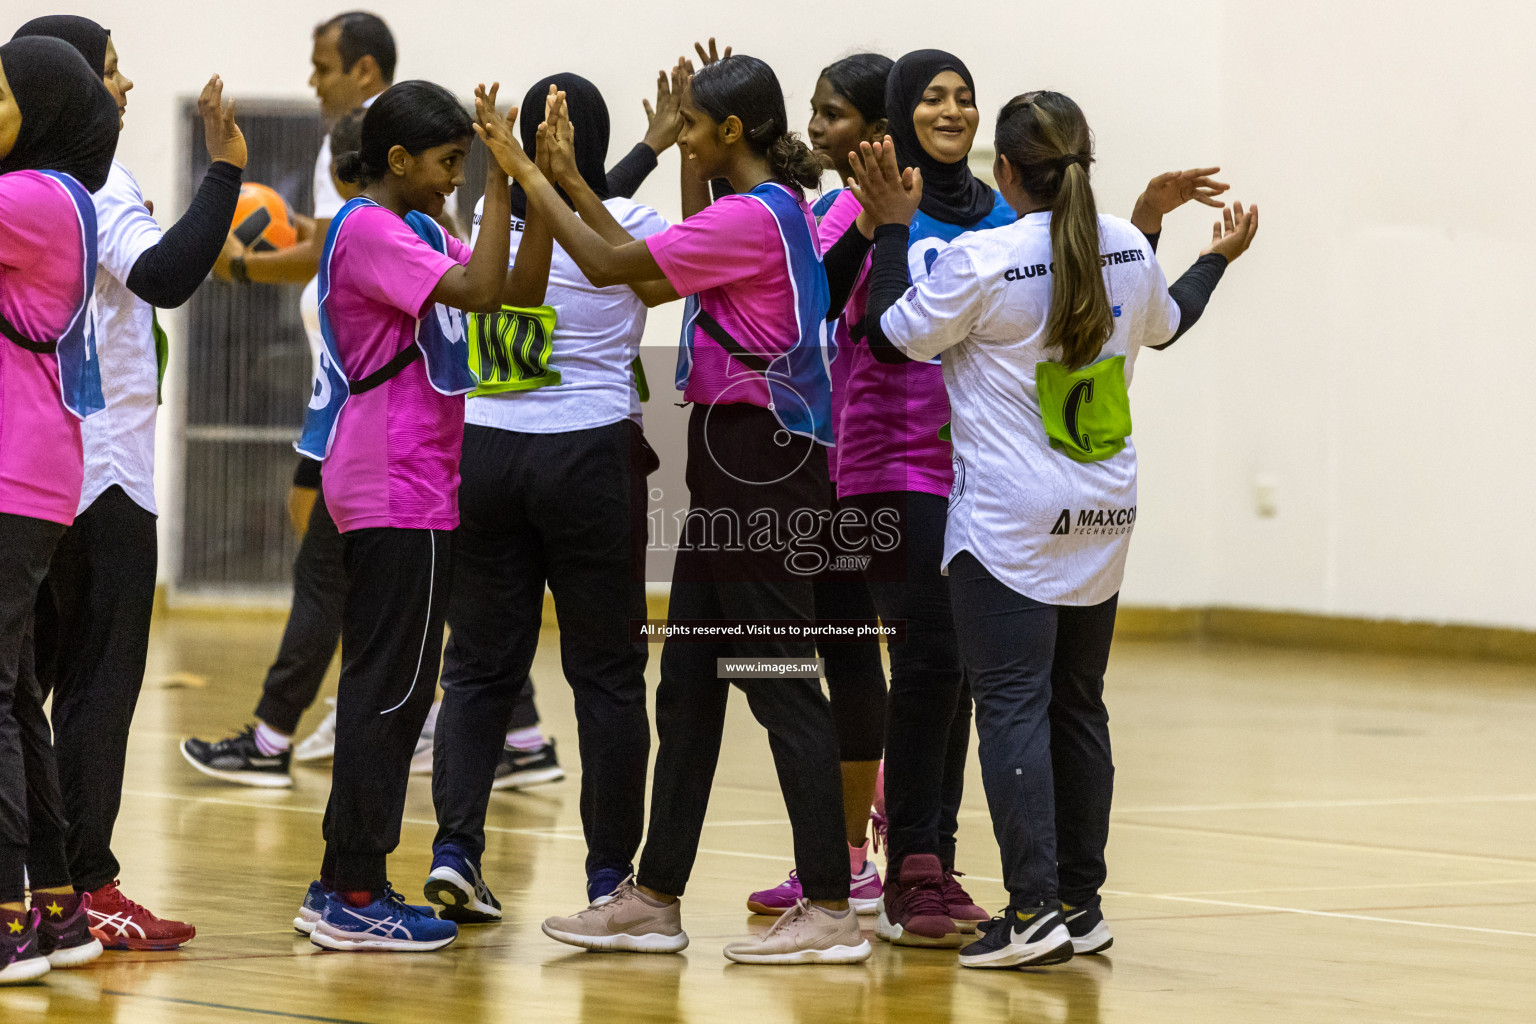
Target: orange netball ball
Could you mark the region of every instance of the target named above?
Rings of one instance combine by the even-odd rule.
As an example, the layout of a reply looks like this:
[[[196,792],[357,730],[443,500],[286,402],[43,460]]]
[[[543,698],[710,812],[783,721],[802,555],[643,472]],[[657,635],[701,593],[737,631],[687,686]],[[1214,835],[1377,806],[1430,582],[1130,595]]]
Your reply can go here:
[[[261,252],[285,249],[296,244],[298,237],[290,216],[287,203],[277,192],[265,185],[254,183],[243,183],[232,224],[231,231],[240,242],[252,251]]]

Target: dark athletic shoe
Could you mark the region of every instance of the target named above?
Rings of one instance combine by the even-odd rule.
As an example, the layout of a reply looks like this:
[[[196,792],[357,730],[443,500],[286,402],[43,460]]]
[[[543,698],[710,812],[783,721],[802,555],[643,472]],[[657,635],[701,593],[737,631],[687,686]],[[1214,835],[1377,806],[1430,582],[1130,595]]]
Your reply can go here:
[[[557,759],[554,741],[550,740],[537,751],[521,751],[505,745],[496,768],[492,786],[493,790],[510,789],[520,789],[561,780],[566,776]]]
[[[179,745],[184,758],[195,768],[206,775],[223,781],[258,787],[275,788],[291,787],[292,781],[289,771],[291,748],[276,755],[264,755],[257,746],[254,726],[249,726],[234,736],[211,743],[193,737],[185,740]]]
[[[981,938],[961,949],[958,960],[963,967],[994,969],[1045,966],[1069,961],[1074,954],[1072,940],[1061,912],[1057,906],[1021,908],[1010,906],[1003,914],[989,922]]]
[[[1098,905],[1090,907],[1075,908],[1070,906],[1064,906],[1065,921],[1072,940],[1075,955],[1088,955],[1100,953],[1108,949],[1113,944],[1113,937]]]
[[[9,927],[0,927],[0,986],[23,983],[34,980],[49,972],[51,965],[41,950],[37,934],[38,912],[34,910],[26,913],[23,919],[11,922]]]
[[[478,867],[456,845],[445,843],[435,848],[432,868],[424,887],[425,898],[435,908],[440,918],[462,924],[499,922],[503,916],[501,906],[484,882]]]
[[[91,930],[88,912],[91,905],[91,894],[81,893],[73,912],[66,914],[57,899],[47,894],[33,893],[34,910],[39,916],[36,930],[40,947],[52,968],[66,968],[82,966],[102,956],[103,945]]]

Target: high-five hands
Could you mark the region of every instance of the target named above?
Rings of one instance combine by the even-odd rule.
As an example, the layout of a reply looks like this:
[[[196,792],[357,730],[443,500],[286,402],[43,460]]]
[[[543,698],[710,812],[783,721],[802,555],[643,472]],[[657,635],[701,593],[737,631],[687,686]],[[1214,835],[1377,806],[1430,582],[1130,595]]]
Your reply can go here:
[[[538,130],[537,143],[540,160],[540,168],[551,182],[570,182],[580,176],[574,148],[574,129],[570,119],[565,93],[552,85],[546,98],[545,117]]]
[[[1245,209],[1241,202],[1236,202],[1231,209],[1223,209],[1222,220],[1214,224],[1212,244],[1200,254],[1217,253],[1223,255],[1229,263],[1243,254],[1250,246],[1258,228],[1258,208],[1254,204]]]
[[[642,141],[658,155],[676,142],[682,126],[681,111],[684,82],[680,77],[682,61],[670,74],[664,70],[658,72],[656,102],[654,108],[649,100],[641,100],[649,123]]]
[[[476,120],[473,126],[475,132],[485,144],[503,173],[515,179],[537,170],[519,143],[510,122],[517,117],[517,108],[512,108],[505,117],[496,110],[496,100],[500,83],[493,83],[488,91],[484,83],[479,83],[475,91]]]
[[[215,73],[204,87],[198,99],[198,108],[205,128],[205,141],[211,161],[223,161],[242,169],[246,166],[248,158],[246,141],[235,120],[235,109],[233,100],[226,104],[222,99],[223,82]]]
[[[848,185],[875,227],[886,224],[909,225],[918,208],[922,195],[922,180],[920,170],[914,167],[903,170],[898,167],[893,140],[887,135],[881,142],[861,142],[858,150],[849,153],[849,163],[854,175],[848,180]]]

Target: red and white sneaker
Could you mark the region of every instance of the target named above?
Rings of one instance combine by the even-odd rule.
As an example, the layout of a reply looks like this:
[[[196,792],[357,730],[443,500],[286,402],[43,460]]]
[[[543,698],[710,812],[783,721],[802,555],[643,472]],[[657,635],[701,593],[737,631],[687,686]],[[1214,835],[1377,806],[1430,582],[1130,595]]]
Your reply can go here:
[[[90,893],[89,914],[91,931],[106,949],[145,951],[164,951],[176,949],[192,939],[196,933],[194,926],[186,923],[161,919],[142,906],[124,896],[118,887],[117,880]]]

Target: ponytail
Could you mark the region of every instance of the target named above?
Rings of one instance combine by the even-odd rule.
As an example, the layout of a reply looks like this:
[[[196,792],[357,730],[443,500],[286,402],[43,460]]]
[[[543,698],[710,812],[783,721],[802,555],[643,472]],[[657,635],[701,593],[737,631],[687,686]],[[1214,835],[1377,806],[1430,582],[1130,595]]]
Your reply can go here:
[[[788,122],[781,85],[772,69],[759,58],[735,54],[704,67],[694,76],[691,86],[693,104],[719,124],[734,115],[743,125],[748,144],[765,156],[776,180],[798,192],[820,185],[823,168],[797,134],[788,130]]]
[[[369,185],[389,173],[388,153],[398,145],[414,156],[435,147],[473,136],[472,119],[452,93],[433,83],[413,79],[393,85],[375,100],[362,118],[358,148],[354,151],[334,154],[336,175],[343,183]]]
[[[784,132],[769,144],[766,155],[776,179],[785,184],[795,188],[816,188],[820,183],[824,167],[795,132]]]
[[[1059,361],[1072,371],[1094,362],[1114,330],[1114,314],[1102,276],[1098,216],[1089,174],[1092,157],[1092,137],[1085,118],[1076,102],[1058,93],[1044,91],[1022,95],[1010,101],[999,114],[995,141],[997,153],[1006,157],[1019,175],[1021,187],[1034,199],[1050,202],[1051,218],[1050,232],[1053,260],[1051,305],[1045,328],[1047,347],[1059,350]]]

